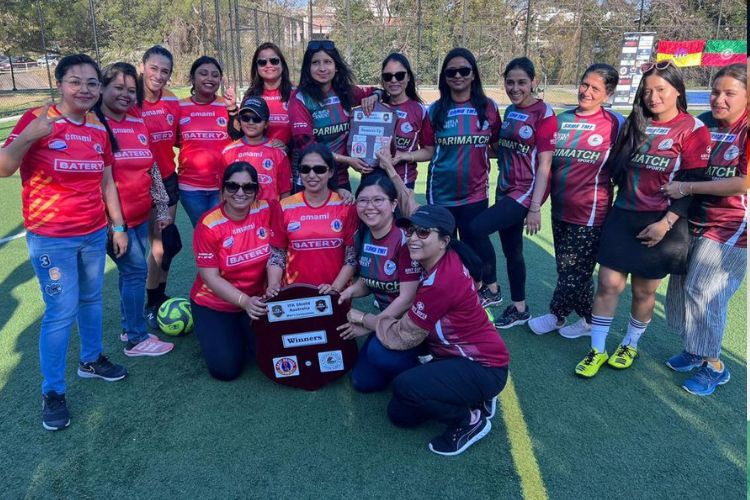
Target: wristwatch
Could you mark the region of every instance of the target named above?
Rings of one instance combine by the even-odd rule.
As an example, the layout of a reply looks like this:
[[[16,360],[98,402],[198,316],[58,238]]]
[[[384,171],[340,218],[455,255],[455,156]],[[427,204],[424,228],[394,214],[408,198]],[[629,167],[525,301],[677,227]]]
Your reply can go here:
[[[127,232],[128,228],[127,223],[123,223],[122,225],[112,225],[110,229],[114,232]]]

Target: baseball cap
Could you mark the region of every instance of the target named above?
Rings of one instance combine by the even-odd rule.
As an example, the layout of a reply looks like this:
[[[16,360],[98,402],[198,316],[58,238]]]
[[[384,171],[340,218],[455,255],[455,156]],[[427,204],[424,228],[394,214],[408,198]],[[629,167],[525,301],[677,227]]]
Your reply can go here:
[[[239,111],[239,115],[247,111],[251,111],[261,118],[263,120],[268,122],[270,115],[269,109],[265,100],[260,97],[256,96],[250,96],[242,102]]]
[[[450,211],[443,207],[434,205],[422,205],[414,212],[409,216],[399,218],[396,222],[397,226],[403,228],[414,225],[430,229],[437,229],[442,233],[452,235],[455,229],[455,220]]]

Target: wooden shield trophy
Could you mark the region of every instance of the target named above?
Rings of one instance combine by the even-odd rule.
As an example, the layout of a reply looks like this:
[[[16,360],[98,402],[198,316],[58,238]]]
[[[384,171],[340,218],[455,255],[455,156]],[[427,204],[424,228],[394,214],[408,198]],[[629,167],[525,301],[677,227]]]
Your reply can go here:
[[[256,361],[261,372],[274,382],[307,390],[316,390],[342,376],[352,368],[357,356],[357,345],[355,340],[342,340],[335,328],[345,323],[349,305],[338,305],[338,296],[320,295],[314,286],[303,284],[295,284],[281,290],[277,296],[267,302],[268,313],[252,324],[256,339]]]

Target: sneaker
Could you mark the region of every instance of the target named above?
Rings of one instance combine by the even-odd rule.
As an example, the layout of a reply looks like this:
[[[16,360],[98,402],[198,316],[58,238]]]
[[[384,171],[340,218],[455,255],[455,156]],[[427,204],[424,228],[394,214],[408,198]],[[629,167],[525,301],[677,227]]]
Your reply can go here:
[[[480,404],[479,409],[484,417],[489,420],[495,416],[497,405],[497,396],[492,398],[484,401]]]
[[[149,328],[153,330],[159,330],[158,320],[157,322],[158,306],[150,306],[145,308],[144,313],[144,317]],[[127,339],[124,340],[127,341]]]
[[[682,388],[692,394],[699,396],[707,396],[712,394],[716,389],[720,385],[726,384],[730,379],[730,372],[724,363],[724,369],[720,372],[715,371],[713,367],[708,363],[704,362],[700,369],[690,378],[683,383]]]
[[[499,320],[496,320],[494,324],[496,328],[505,329],[525,323],[531,318],[528,304],[524,312],[519,312],[513,304],[510,304],[504,311]]]
[[[580,376],[587,378],[592,378],[597,374],[600,368],[608,359],[608,355],[606,351],[602,353],[599,352],[593,347],[583,360],[579,362],[575,369],[575,373]]]
[[[675,371],[680,372],[689,372],[698,367],[702,366],[703,362],[704,362],[703,357],[699,356],[684,351],[679,354],[672,357],[666,362],[666,365]]]
[[[476,423],[462,427],[449,428],[441,435],[431,440],[428,446],[431,451],[438,454],[446,456],[453,456],[458,455],[489,433],[491,429],[491,423],[485,416],[481,415]]]
[[[634,360],[638,355],[637,349],[631,346],[620,345],[612,356],[608,359],[608,365],[614,368],[621,369],[629,368],[633,364]]]
[[[119,336],[120,340],[123,342],[128,342],[127,332],[123,331],[122,331]],[[148,337],[153,340],[159,340],[156,334],[149,334]]]
[[[164,342],[150,337],[134,345],[129,343],[124,349],[125,355],[130,357],[145,356],[153,356],[151,357],[160,356],[169,353],[174,347],[174,343]]]
[[[500,289],[498,287],[498,291],[494,293],[487,287],[482,287],[479,291],[480,302],[482,307],[485,308],[501,304],[503,300]]]
[[[565,325],[564,319],[561,324],[556,316],[556,315],[549,313],[544,315],[532,318],[528,322],[529,327],[536,335],[543,335],[559,329]]]
[[[70,422],[70,414],[66,404],[65,395],[56,393],[55,391],[51,391],[43,396],[43,406],[42,425],[47,430],[54,431],[63,429],[69,426]]]
[[[559,335],[565,338],[573,339],[591,335],[591,325],[587,323],[585,319],[581,318],[575,323],[571,325],[565,326],[559,329]]]
[[[124,366],[113,364],[105,355],[101,354],[96,361],[86,363],[80,361],[79,366],[77,373],[81,378],[100,378],[107,381],[117,381],[126,377],[128,373]]]

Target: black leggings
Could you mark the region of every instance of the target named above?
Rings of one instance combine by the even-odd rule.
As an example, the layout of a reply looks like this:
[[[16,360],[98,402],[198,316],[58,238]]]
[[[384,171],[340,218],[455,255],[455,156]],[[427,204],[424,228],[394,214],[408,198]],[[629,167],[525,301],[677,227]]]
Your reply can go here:
[[[199,305],[191,300],[192,311],[195,329],[208,370],[212,377],[225,381],[234,380],[240,376],[245,366],[254,356],[255,340],[251,326],[251,321],[246,312],[223,312]]]
[[[471,226],[472,233],[489,240],[489,235],[493,232],[498,231],[505,259],[512,301],[517,302],[525,300],[526,267],[523,252],[523,236],[524,222],[528,209],[508,196],[499,197],[493,206],[485,210],[475,218]]]
[[[481,213],[487,210],[488,200],[481,201],[461,206],[450,207],[446,207],[452,214],[456,221],[456,236],[473,250],[483,262],[482,277],[483,283],[488,284],[497,282],[496,269],[496,258],[493,246],[489,238],[489,233],[483,234],[478,234],[472,230],[472,223],[477,217]]]

